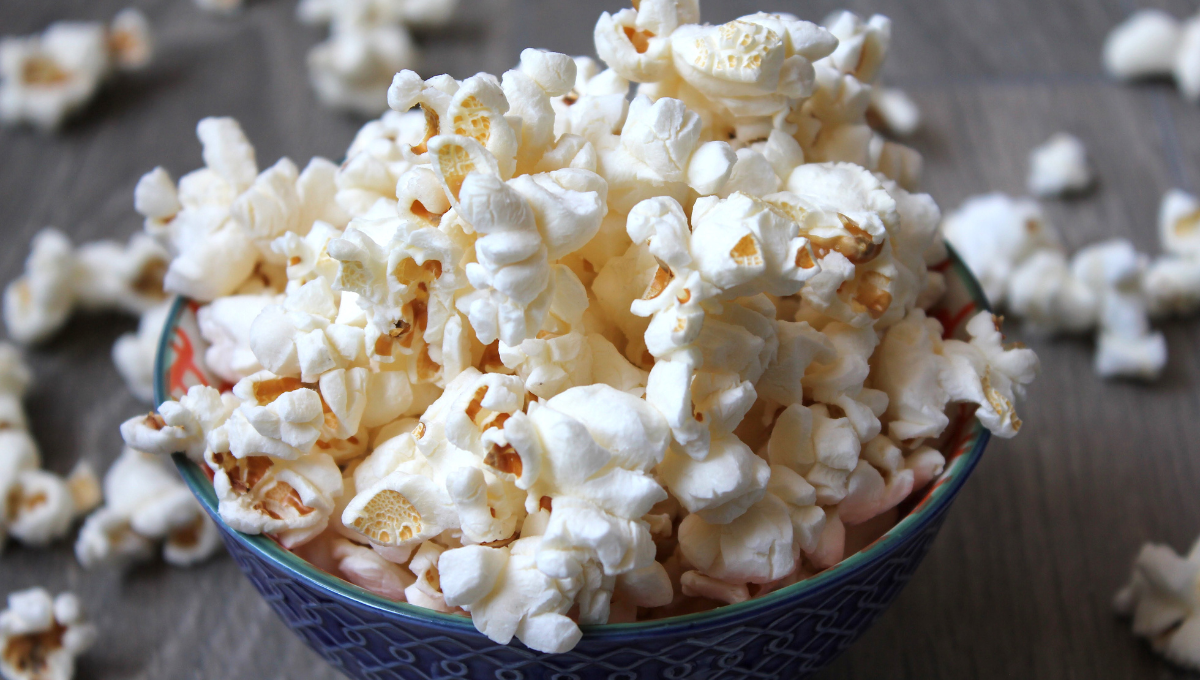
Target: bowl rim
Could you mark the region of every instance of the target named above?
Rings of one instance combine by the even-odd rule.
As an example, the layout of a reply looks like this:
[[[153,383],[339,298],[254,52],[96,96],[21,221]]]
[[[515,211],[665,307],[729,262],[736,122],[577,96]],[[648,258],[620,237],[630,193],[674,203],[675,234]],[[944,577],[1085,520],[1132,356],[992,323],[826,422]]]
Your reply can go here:
[[[964,425],[971,429],[974,440],[971,450],[958,455],[949,463],[924,500],[873,543],[818,574],[760,597],[702,612],[633,623],[581,625],[585,637],[592,639],[612,639],[651,633],[667,634],[699,626],[728,623],[764,612],[786,601],[809,597],[837,587],[871,566],[883,561],[921,532],[948,506],[980,460],[992,436],[973,415]],[[481,635],[468,617],[442,613],[406,603],[389,600],[321,570],[264,535],[248,535],[231,528],[221,519],[213,485],[198,464],[179,452],[172,457],[182,477],[206,511],[228,536],[275,567],[337,599],[358,607],[367,607],[384,615]],[[169,398],[165,380],[167,351],[184,310],[191,301],[178,295],[173,302],[158,343],[155,361],[154,387],[156,408]],[[946,245],[949,265],[966,289],[977,312],[992,310],[979,283],[954,250]]]

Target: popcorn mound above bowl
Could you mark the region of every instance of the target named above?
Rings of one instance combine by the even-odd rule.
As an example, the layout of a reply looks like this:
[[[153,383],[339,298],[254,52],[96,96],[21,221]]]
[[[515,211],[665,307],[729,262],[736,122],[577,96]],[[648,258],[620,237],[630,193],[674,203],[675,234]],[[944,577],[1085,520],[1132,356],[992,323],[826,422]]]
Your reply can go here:
[[[609,65],[531,49],[502,78],[397,75],[387,95],[392,111],[361,129],[341,166],[316,158],[302,172],[287,158],[260,173],[253,149],[232,119],[205,119],[198,127],[206,166],[174,182],[159,168],[143,177],[135,196],[147,227],[173,254],[164,285],[196,302],[208,368],[233,388],[198,386],[121,428],[131,448],[162,454],[182,451],[211,471],[222,519],[240,532],[265,533],[332,573],[388,598],[444,612],[467,612],[487,637],[553,653],[574,647],[582,625],[663,617],[757,597],[837,564],[845,553],[848,526],[896,522],[896,506],[942,472],[938,441],[963,403],[997,436],[1013,436],[1021,426],[1013,405],[1038,368],[1031,350],[1004,347],[996,318],[984,312],[967,321],[970,342],[943,338],[942,323],[925,313],[946,290],[943,275],[926,267],[947,257],[937,235],[939,210],[929,195],[913,193],[920,156],[872,131],[865,116],[890,36],[888,19],[840,13],[822,27],[785,15],[754,14],[721,26],[700,25],[696,2],[646,0],[596,23],[596,49]]]

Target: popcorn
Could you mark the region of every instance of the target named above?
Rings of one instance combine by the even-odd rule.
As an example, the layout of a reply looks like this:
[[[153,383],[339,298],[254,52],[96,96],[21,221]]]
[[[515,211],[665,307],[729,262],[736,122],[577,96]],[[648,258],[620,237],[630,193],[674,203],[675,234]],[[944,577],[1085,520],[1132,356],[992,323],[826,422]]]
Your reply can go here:
[[[113,361],[130,391],[143,402],[154,402],[155,362],[162,334],[171,305],[164,304],[158,307],[150,309],[142,316],[137,333],[125,333],[116,342],[112,351]]]
[[[1030,169],[1027,182],[1028,189],[1034,196],[1047,197],[1082,191],[1088,188],[1093,180],[1092,172],[1088,165],[1086,151],[1082,142],[1076,137],[1067,133],[1057,133],[1040,146],[1034,149],[1030,155]]]
[[[717,27],[702,24],[691,0],[643,0],[596,23],[597,50],[609,63],[529,49],[504,76],[422,77],[401,69],[386,88],[389,111],[361,128],[340,167],[317,158],[301,173],[287,158],[260,172],[253,148],[231,119],[202,121],[205,167],[175,182],[159,168],[142,177],[134,196],[146,228],[166,249],[165,290],[195,299],[209,367],[232,386],[201,387],[121,426],[130,447],[156,455],[183,452],[212,470],[221,519],[236,530],[268,534],[316,566],[389,599],[471,618],[478,629],[501,644],[516,637],[535,650],[564,653],[580,641],[582,625],[627,622],[761,596],[834,566],[866,535],[896,521],[898,504],[942,473],[946,459],[928,443],[942,441],[953,403],[973,403],[985,425],[1004,437],[1020,428],[1014,405],[1037,369],[1031,351],[1005,347],[990,315],[970,320],[971,342],[943,339],[940,324],[924,315],[946,290],[946,276],[927,265],[945,258],[933,198],[914,192],[921,156],[871,129],[882,120],[899,133],[915,125],[915,106],[879,81],[892,27],[886,18],[835,14],[824,28],[785,14],[752,14]],[[1106,266],[1071,265],[1035,208],[999,198],[984,210],[1001,228],[973,253],[986,265],[1002,252],[993,287],[1008,294],[1010,272],[1024,272],[1010,297],[1033,315],[1082,327],[1138,311],[1125,297],[1138,277],[1109,281]],[[366,107],[384,92],[381,39],[408,21],[443,19],[449,6],[393,0],[304,0],[301,16],[333,25],[326,85],[345,105]],[[82,560],[140,559],[171,526],[173,493],[137,509],[137,524],[109,504],[89,517],[79,548]],[[1165,266],[1155,280],[1163,309],[1186,301],[1186,271]],[[977,237],[972,217],[959,230],[966,241]]]
[[[209,345],[204,356],[206,366],[218,377],[230,383],[235,383],[259,371],[262,367],[250,346],[251,324],[265,308],[279,301],[273,295],[239,295],[220,298],[197,310],[197,321],[201,335]]]
[[[331,108],[367,115],[377,115],[386,110],[387,100],[383,95],[396,73],[414,66],[419,59],[419,53],[406,25],[435,26],[447,23],[452,16],[456,2],[431,2],[427,0],[355,0],[348,2],[333,2],[329,0],[303,0],[296,9],[299,17],[305,24],[330,24],[330,38],[310,49],[307,59],[310,81],[321,102]]]
[[[1200,37],[1200,21],[1194,16],[1184,22],[1173,69],[1173,74],[1177,85],[1186,99],[1194,103],[1200,100]]]
[[[85,620],[81,604],[73,594],[65,592],[53,597],[43,588],[33,588],[8,594],[8,606],[0,615],[0,648],[5,651],[0,657],[0,675],[17,680],[69,680],[74,674],[76,658],[92,646],[97,636],[96,627]]]
[[[263,370],[243,380],[234,386],[233,393],[242,401],[228,421],[230,451],[237,458],[265,454],[288,460],[296,460],[306,456],[321,437],[321,430],[325,423],[322,395],[315,390],[304,387],[302,382],[293,378],[282,378]]]
[[[1200,669],[1200,621],[1197,617],[1200,605],[1197,600],[1200,589],[1200,544],[1195,545],[1186,556],[1180,557],[1170,547],[1148,543],[1142,547],[1134,562],[1131,580],[1114,598],[1114,605],[1119,614],[1132,617],[1133,634],[1148,639],[1154,649],[1171,661],[1185,668]]]
[[[222,393],[211,387],[198,385],[193,387],[178,401],[166,401],[159,405],[157,411],[144,416],[137,416],[122,423],[120,430],[127,445],[134,449],[162,456],[167,456],[176,453],[186,453],[194,462],[202,460],[210,438],[228,440],[226,422],[240,404],[240,399],[230,393]]]
[[[348,581],[382,597],[396,601],[405,601],[405,590],[413,585],[415,579],[406,569],[383,558],[377,552],[344,539],[336,539],[331,554],[337,562],[337,571]]]
[[[239,459],[227,452],[208,451],[205,455],[205,461],[214,473],[214,485],[219,503],[218,509],[222,519],[235,530],[253,534],[264,533],[272,535],[285,547],[299,546],[321,533],[326,527],[338,496],[342,489],[342,477],[336,464],[328,454],[314,453],[297,460],[283,460],[264,455],[253,455]]]
[[[84,107],[114,70],[133,70],[145,66],[152,55],[148,24],[140,11],[130,8],[119,12],[109,26],[96,22],[60,22],[52,24],[40,35],[24,37],[7,37],[0,40],[0,122],[7,124],[29,123],[43,130],[55,130],[72,114]]]
[[[150,558],[156,545],[162,543],[164,561],[177,566],[192,566],[210,557],[221,545],[218,530],[184,484],[165,465],[162,459],[127,447],[105,475],[103,492],[105,504],[86,518],[74,547],[77,558],[86,569],[101,566],[120,566]]]
[[[1166,253],[1186,257],[1200,257],[1200,202],[1193,196],[1176,188],[1164,194],[1160,206],[1158,220],[1159,238],[1161,246]]]
[[[1145,265],[1144,256],[1139,255],[1128,241],[1115,239],[1089,246],[1077,252],[1072,261],[1073,274],[1098,292],[1100,298],[1099,327],[1095,365],[1097,373],[1103,377],[1130,377],[1146,379],[1156,379],[1166,362],[1166,343],[1161,333],[1152,333],[1149,328],[1147,303],[1141,290]]]
[[[1109,74],[1122,80],[1171,75],[1185,98],[1191,101],[1200,99],[1200,50],[1200,20],[1193,16],[1181,22],[1163,11],[1148,9],[1135,12],[1124,22],[1113,29],[1106,39],[1104,47],[1104,67]]]
[[[1114,77],[1125,80],[1142,77],[1165,75],[1171,72],[1181,36],[1180,22],[1166,13],[1159,10],[1148,9],[1135,12],[1124,22],[1112,30],[1105,40],[1103,58],[1106,71]]]
[[[654,557],[648,526],[638,520],[667,495],[647,473],[662,460],[669,439],[666,424],[655,410],[641,400],[604,385],[572,388],[538,406],[530,405],[528,415],[518,412],[504,422],[504,435],[518,458],[509,467],[497,453],[496,460],[527,494],[526,509],[533,513],[547,498],[553,509],[538,552],[538,567],[555,578],[578,577],[585,561],[598,560],[607,576],[647,567]]]
[[[538,536],[518,540],[506,547],[467,546],[442,553],[438,561],[442,589],[448,605],[461,607],[470,612],[477,629],[499,644],[508,644],[514,636],[530,648],[547,653],[561,653],[573,648],[582,636],[579,626],[566,615],[573,601],[568,585],[546,575],[537,566],[537,555],[541,540]]]
[[[63,326],[74,307],[75,299],[74,279],[75,269],[75,257],[71,243],[62,233],[51,228],[38,233],[34,238],[23,276],[8,284],[4,293],[4,319],[10,337],[23,345],[43,341]]]
[[[957,210],[948,215],[942,224],[942,234],[976,276],[989,300],[995,306],[1005,302],[1005,284],[1012,277],[1012,273],[1028,256],[1041,249],[1060,249],[1060,239],[1054,227],[1047,222],[1041,211],[1032,201],[1016,199],[997,193],[970,198]]]
[[[969,321],[965,327],[971,338],[969,343],[954,340],[946,341],[944,346],[954,377],[948,379],[947,391],[952,400],[977,403],[976,417],[995,435],[1004,438],[1015,436],[1021,425],[1014,406],[1017,398],[1024,395],[1024,389],[1033,379],[1038,369],[1038,359],[1031,349],[1010,348],[1003,345],[997,317],[982,311]]]
[[[901,138],[909,137],[916,133],[920,125],[920,111],[916,103],[902,90],[895,88],[875,87],[871,89],[869,109],[866,115],[876,117],[883,128]]]

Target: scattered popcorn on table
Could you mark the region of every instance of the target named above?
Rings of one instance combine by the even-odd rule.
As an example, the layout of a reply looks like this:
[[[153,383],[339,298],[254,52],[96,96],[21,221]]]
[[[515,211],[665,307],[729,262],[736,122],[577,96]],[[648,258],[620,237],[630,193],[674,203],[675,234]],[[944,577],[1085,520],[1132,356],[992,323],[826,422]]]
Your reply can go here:
[[[70,680],[74,675],[76,658],[92,646],[97,637],[96,627],[86,621],[82,606],[75,595],[66,592],[53,596],[43,588],[35,588],[9,593],[7,602],[9,606],[0,613],[0,673],[6,680]]]
[[[1165,545],[1149,544],[1142,547],[1134,562],[1131,580],[1114,598],[1115,609],[1121,614],[1132,617],[1132,628],[1135,635],[1146,638],[1154,649],[1171,661],[1192,671],[1200,671],[1200,540],[1184,558]]]
[[[1082,142],[1075,136],[1061,132],[1052,136],[1042,145],[1034,149],[1030,154],[1030,168],[1027,182],[1029,193],[1039,197],[1050,197],[1082,192],[1092,184],[1093,176],[1088,163],[1086,150]]]
[[[991,302],[1018,316],[1031,331],[1047,334],[1097,332],[1095,370],[1099,376],[1155,380],[1168,362],[1165,336],[1151,329],[1151,319],[1194,313],[1200,306],[1200,201],[1177,189],[1164,195],[1159,214],[1159,241],[1164,254],[1153,260],[1137,252],[1129,240],[1115,239],[1090,245],[1068,257],[1057,232],[1033,201],[994,194],[972,197],[943,220],[941,231],[979,280]]]
[[[1105,69],[1111,76],[1123,80],[1172,76],[1185,99],[1194,102],[1200,101],[1200,14],[1181,21],[1159,9],[1144,9],[1133,13],[1127,20],[1113,29],[1105,41],[1103,59]]]
[[[83,461],[65,478],[40,468],[41,458],[38,447],[28,430],[22,400],[33,376],[21,360],[19,350],[6,343],[0,343],[0,498],[6,501],[0,511],[0,552],[8,536],[28,546],[44,546],[66,535],[75,520],[99,504],[98,482],[90,466]]]
[[[79,562],[87,568],[105,565],[122,565],[150,558],[159,543],[163,544],[162,553],[165,561],[176,566],[190,566],[209,558],[221,545],[218,530],[188,489],[162,458],[127,448],[105,474],[103,486],[104,504],[87,517],[76,540],[75,551]]]
[[[985,312],[964,319],[970,340],[945,339],[942,323],[924,313],[944,292],[938,207],[928,195],[916,193],[920,154],[873,131],[866,116],[890,38],[890,21],[839,12],[825,28],[788,15],[754,14],[721,26],[701,25],[695,1],[645,0],[596,22],[596,48],[607,64],[528,48],[503,76],[429,77],[401,70],[386,89],[390,111],[361,129],[339,167],[317,158],[302,174],[286,159],[260,173],[253,149],[232,119],[205,119],[198,127],[206,166],[175,183],[159,168],[142,177],[134,197],[147,227],[170,251],[164,288],[196,300],[207,362],[226,385],[200,386],[121,427],[130,448],[159,456],[181,451],[212,472],[221,518],[238,531],[268,534],[322,568],[383,597],[444,612],[469,613],[478,629],[499,643],[517,638],[536,651],[567,652],[581,639],[580,625],[654,618],[764,595],[836,565],[876,523],[895,521],[897,505],[932,482],[946,463],[936,447],[963,404],[1000,437],[1014,436],[1022,425],[1014,407],[1038,369],[1031,350],[1003,345],[997,318]],[[145,551],[110,502],[88,521],[97,557]],[[1054,234],[1030,234],[1026,215],[1005,216],[1006,267],[990,277],[1001,289],[1010,269]],[[302,11],[331,17],[329,6],[312,1]],[[909,111],[895,113],[889,127],[908,128]]]
[[[153,402],[153,368],[158,341],[170,304],[162,285],[170,260],[167,250],[152,236],[136,233],[126,245],[110,241],[98,241],[75,247],[64,234],[54,229],[44,229],[35,236],[23,275],[8,285],[4,292],[3,317],[10,337],[23,344],[33,344],[45,341],[65,327],[76,309],[92,311],[118,311],[142,316],[138,333],[126,335],[119,339],[113,349],[114,362],[132,392],[142,401]]]
[[[408,26],[425,27],[448,24],[453,14],[458,0],[301,0],[297,14],[304,23],[330,25],[330,38],[311,49],[307,58],[310,81],[321,102],[332,108],[370,116],[378,115],[388,108],[384,94],[396,72],[415,67],[419,59],[419,51],[408,31]]]
[[[136,70],[148,64],[152,50],[148,23],[141,13],[132,8],[119,12],[108,27],[100,22],[60,22],[52,24],[41,35],[0,38],[0,123],[9,124],[27,123],[44,130],[52,130],[90,101],[104,81],[116,70]]]

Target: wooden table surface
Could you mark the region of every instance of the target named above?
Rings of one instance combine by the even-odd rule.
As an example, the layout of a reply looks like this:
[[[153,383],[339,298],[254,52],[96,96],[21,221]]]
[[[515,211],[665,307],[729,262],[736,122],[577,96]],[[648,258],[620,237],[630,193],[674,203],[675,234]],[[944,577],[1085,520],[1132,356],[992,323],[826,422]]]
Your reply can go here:
[[[1178,678],[1186,675],[1160,661],[1113,615],[1110,602],[1141,542],[1154,539],[1184,550],[1200,529],[1200,324],[1190,319],[1164,324],[1171,356],[1164,378],[1155,385],[1103,382],[1092,375],[1090,341],[1026,339],[1041,355],[1044,369],[1024,409],[1025,429],[1014,441],[995,442],[962,492],[928,558],[897,602],[822,678]],[[1183,102],[1169,83],[1124,87],[1103,78],[1099,57],[1104,34],[1137,5],[1114,0],[854,0],[852,10],[890,15],[895,33],[886,80],[908,90],[922,108],[925,124],[913,143],[926,157],[925,187],[946,210],[983,191],[1023,192],[1028,151],[1057,130],[1071,131],[1086,142],[1100,177],[1098,189],[1082,199],[1044,204],[1071,248],[1113,236],[1129,237],[1144,252],[1156,253],[1155,218],[1159,198],[1168,188],[1200,189],[1200,107]],[[242,122],[264,167],[285,153],[301,164],[315,153],[338,160],[361,122],[320,108],[305,81],[304,54],[324,33],[296,23],[293,0],[250,0],[245,12],[229,19],[202,15],[189,0],[135,0],[153,23],[159,52],[147,72],[118,78],[76,122],[54,137],[27,130],[0,130],[0,280],[18,275],[34,231],[53,224],[79,241],[127,236],[141,227],[131,201],[140,174],[160,164],[177,177],[201,164],[194,126],[203,115],[233,115]],[[42,551],[11,545],[0,559],[0,593],[35,585],[78,592],[101,629],[101,642],[80,661],[80,679],[316,680],[340,677],[285,629],[225,555],[191,571],[150,564],[129,572],[82,570],[66,541]],[[60,336],[28,353],[37,377],[27,406],[48,467],[64,473],[80,458],[104,470],[121,448],[117,424],[145,408],[127,394],[108,356],[111,343],[136,322],[115,316],[76,316]],[[463,0],[456,27],[422,37],[425,75],[504,71],[526,45],[592,54],[591,29],[600,9],[619,9],[618,1]],[[58,19],[107,19],[127,0],[10,0],[0,3],[0,34],[29,34]],[[791,11],[816,21],[837,6],[833,0],[707,2],[705,18],[715,24],[758,9]],[[1185,0],[1153,0],[1179,17],[1195,7]]]

